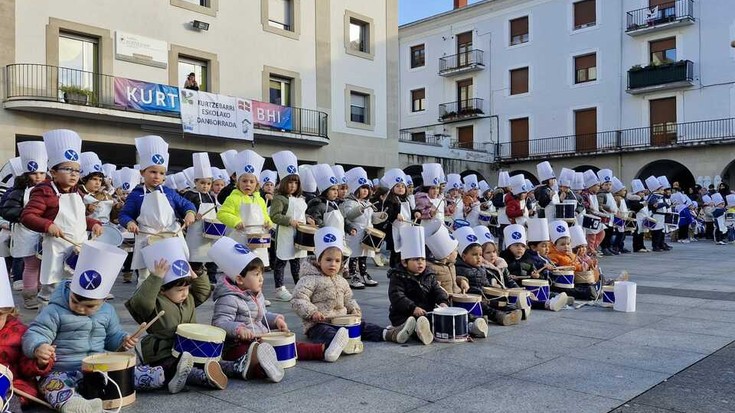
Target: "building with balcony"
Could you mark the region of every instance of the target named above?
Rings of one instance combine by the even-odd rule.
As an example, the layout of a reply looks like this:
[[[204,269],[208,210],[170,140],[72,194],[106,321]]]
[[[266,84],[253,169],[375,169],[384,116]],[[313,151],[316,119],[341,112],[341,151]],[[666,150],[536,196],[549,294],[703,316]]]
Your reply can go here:
[[[401,132],[399,147],[401,165],[408,170],[424,162],[439,161],[452,173],[468,169],[478,171],[493,184],[499,168],[522,171],[535,180],[535,163],[550,158],[555,168],[568,167],[576,170],[610,168],[626,182],[638,177],[663,174],[687,187],[702,177],[720,175],[726,183],[735,184],[735,48],[729,46],[735,38],[735,10],[728,0],[699,1],[685,0],[525,0],[521,1],[487,0],[470,3],[458,0],[453,10],[399,27]],[[470,70],[443,69],[463,66],[455,56],[473,50],[484,51]]]
[[[14,156],[17,141],[38,139],[46,129],[67,128],[78,131],[84,140],[83,149],[97,152],[104,161],[123,166],[135,165],[134,137],[150,134],[162,135],[170,145],[172,171],[191,165],[191,152],[210,151],[213,164],[221,166],[218,153],[228,149],[253,148],[266,157],[279,150],[292,149],[304,163],[325,162],[364,166],[374,175],[398,163],[397,55],[397,0],[366,2],[354,0],[328,0],[315,2],[296,0],[257,0],[242,2],[211,0],[168,0],[152,2],[87,1],[0,1],[0,93],[2,97],[0,155],[4,160]],[[179,111],[140,109],[158,104],[163,107],[179,98],[174,87],[183,88],[190,73],[194,73],[200,91],[250,99],[264,109],[253,116],[254,138],[252,142],[184,132]],[[128,85],[124,97],[141,105],[137,108],[120,105],[121,85]],[[274,167],[269,159],[265,167]]]

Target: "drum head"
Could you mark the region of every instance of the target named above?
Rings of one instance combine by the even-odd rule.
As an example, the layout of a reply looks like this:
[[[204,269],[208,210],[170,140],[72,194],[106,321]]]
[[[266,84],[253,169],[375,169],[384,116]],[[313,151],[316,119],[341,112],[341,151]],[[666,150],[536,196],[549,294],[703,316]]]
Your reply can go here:
[[[441,315],[447,315],[451,316],[464,315],[468,314],[468,311],[466,309],[458,307],[442,307],[434,309],[434,314]]]
[[[202,324],[195,324],[181,324],[177,326],[176,333],[181,336],[192,339],[202,341],[222,342],[225,340],[226,334],[225,330],[214,326]]]
[[[119,246],[123,243],[124,238],[122,234],[115,225],[108,224],[103,224],[102,226],[103,230],[102,234],[94,240],[104,243],[115,246]]]
[[[523,280],[522,281],[522,285],[527,286],[538,287],[549,286],[549,282],[546,280],[529,279],[525,279]]]

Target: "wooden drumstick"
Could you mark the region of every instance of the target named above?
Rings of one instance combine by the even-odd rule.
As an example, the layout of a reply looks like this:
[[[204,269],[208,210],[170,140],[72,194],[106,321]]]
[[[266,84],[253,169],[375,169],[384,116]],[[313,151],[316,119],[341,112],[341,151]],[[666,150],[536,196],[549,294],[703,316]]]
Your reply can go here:
[[[217,207],[216,205],[214,206],[200,215],[204,216],[208,214],[212,211],[216,209]]]
[[[154,323],[162,316],[165,314],[165,310],[161,310],[150,322],[143,322],[131,337],[133,338],[137,338],[141,335]],[[125,350],[122,346],[117,350],[120,351]]]
[[[71,244],[75,246],[81,248],[81,244],[75,242],[69,239],[63,234],[59,237]]]
[[[48,403],[23,391],[19,389],[15,388],[13,388],[13,392],[17,395],[27,399],[43,406],[49,409],[54,410],[54,408]]]

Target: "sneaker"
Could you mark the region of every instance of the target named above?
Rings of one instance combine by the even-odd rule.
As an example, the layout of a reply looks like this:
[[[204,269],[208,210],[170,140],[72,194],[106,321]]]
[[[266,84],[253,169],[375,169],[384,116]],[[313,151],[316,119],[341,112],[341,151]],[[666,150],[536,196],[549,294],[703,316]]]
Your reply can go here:
[[[367,273],[365,273],[361,275],[363,284],[368,287],[373,287],[378,285],[379,284],[377,281],[373,280],[371,276]]]
[[[342,352],[347,345],[349,341],[349,335],[347,329],[343,328],[339,328],[337,332],[329,345],[324,352],[324,360],[328,362],[333,362],[337,361]]]
[[[636,253],[648,253],[649,251],[648,249],[644,248],[634,251]]]
[[[470,332],[473,337],[483,338],[487,338],[488,334],[488,326],[486,321],[482,318],[476,318],[470,325]]]
[[[255,350],[255,360],[263,370],[268,380],[275,383],[280,382],[284,376],[284,370],[281,364],[278,360],[275,350],[269,343],[260,343]]]
[[[575,303],[575,298],[570,296],[567,297],[566,305],[569,306],[573,306]]]
[[[631,251],[625,248],[624,248],[619,251],[623,254],[631,253]]]
[[[409,317],[402,325],[395,327],[389,328],[384,340],[401,344],[405,343],[411,335],[415,331],[416,327],[416,321],[413,317]]]
[[[187,379],[193,367],[194,363],[193,356],[188,352],[183,352],[180,356],[175,374],[168,383],[168,389],[171,394],[175,394],[181,391],[185,387]]]
[[[349,284],[350,288],[355,289],[364,289],[365,285],[361,282],[360,281],[357,275],[353,275],[355,276],[352,276],[349,282]]]
[[[292,294],[287,290],[285,286],[282,286],[277,289],[276,290],[275,295],[275,299],[279,301],[287,302],[291,301],[292,297]]]
[[[204,371],[208,381],[212,386],[220,390],[224,390],[227,386],[228,382],[228,379],[218,362],[214,360],[209,360],[204,367]]]
[[[606,249],[602,249],[602,252],[603,256],[611,256],[615,255],[610,249],[604,248]]]
[[[416,319],[415,327],[415,331],[418,338],[425,346],[433,342],[434,336],[431,330],[430,324],[428,320],[425,316],[421,316]]]
[[[34,310],[38,309],[40,305],[37,297],[37,293],[32,290],[24,290],[21,294],[23,301],[23,309]]]
[[[552,311],[557,312],[564,308],[567,304],[567,294],[562,292],[553,297],[547,304],[547,308]]]
[[[718,245],[726,245],[726,242],[722,241],[719,241],[715,244]]]
[[[80,396],[76,395],[72,397],[61,406],[59,410],[62,413],[96,413],[103,412],[103,405],[102,400],[98,398],[89,400],[85,399]]]
[[[15,291],[22,291],[23,289],[23,281],[21,280],[17,280],[12,282],[12,290]]]
[[[682,239],[684,240],[679,240],[677,241],[678,243],[687,244],[691,242],[687,239]]]
[[[264,304],[267,308],[268,307],[272,305],[271,301],[270,301],[266,299],[264,299]]]
[[[382,267],[385,265],[383,261],[383,258],[381,254],[376,254],[373,258],[373,260],[376,266],[381,267]]]
[[[523,312],[520,310],[509,311],[504,313],[499,320],[501,325],[505,326],[516,325],[520,322],[523,316]]]
[[[253,365],[252,360],[256,350],[259,344],[258,342],[252,342],[248,349],[247,353],[236,360],[234,368],[236,372],[237,372],[241,375],[243,380],[248,380],[248,375],[251,371],[251,366]]]

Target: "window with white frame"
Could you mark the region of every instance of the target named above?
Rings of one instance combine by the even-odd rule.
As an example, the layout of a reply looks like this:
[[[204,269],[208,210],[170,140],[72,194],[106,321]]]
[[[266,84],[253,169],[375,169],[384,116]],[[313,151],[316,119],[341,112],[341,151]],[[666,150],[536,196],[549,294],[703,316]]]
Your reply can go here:
[[[293,0],[268,0],[268,24],[272,27],[288,31],[293,31]]]
[[[369,45],[369,23],[354,18],[350,18],[349,25],[349,45],[352,50],[370,54]]]
[[[350,91],[350,121],[356,123],[369,124],[369,109],[370,97],[369,95],[354,91]]]
[[[285,106],[291,106],[292,98],[291,100],[292,79],[272,75],[269,80],[269,103]]]
[[[425,110],[425,88],[413,90],[411,92],[411,99],[412,103],[411,110],[413,112],[419,112]]]

